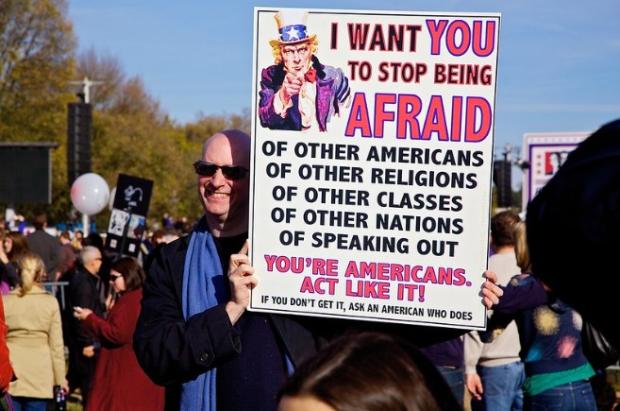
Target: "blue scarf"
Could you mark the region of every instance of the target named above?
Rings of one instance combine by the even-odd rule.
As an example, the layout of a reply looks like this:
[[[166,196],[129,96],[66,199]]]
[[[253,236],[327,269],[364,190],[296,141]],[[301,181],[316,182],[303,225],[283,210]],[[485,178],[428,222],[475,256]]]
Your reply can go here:
[[[198,222],[192,233],[186,256],[183,274],[182,289],[182,304],[183,316],[186,321],[191,317],[219,304],[225,303],[229,298],[229,292],[225,284],[223,270],[213,237],[208,229],[205,217]],[[216,411],[216,369],[214,368],[183,384],[181,394],[180,409],[190,411],[198,410],[205,411]]]

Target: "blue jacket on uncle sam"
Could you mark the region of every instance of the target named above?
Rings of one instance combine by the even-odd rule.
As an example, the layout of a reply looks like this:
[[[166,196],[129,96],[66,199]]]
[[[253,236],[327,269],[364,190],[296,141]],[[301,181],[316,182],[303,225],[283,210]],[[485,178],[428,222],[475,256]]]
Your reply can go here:
[[[312,56],[312,71],[314,71],[311,76],[306,75],[306,82],[315,82],[316,96],[305,97],[302,93],[291,97],[292,106],[276,109],[279,99],[277,93],[283,83],[286,74],[284,64],[272,65],[262,70],[260,86],[259,117],[262,126],[272,129],[291,130],[310,129],[313,123],[317,123],[320,131],[326,131],[328,122],[333,114],[340,114],[341,108],[348,103],[350,95],[349,81],[341,69],[321,64],[316,56]],[[302,116],[309,111],[315,111],[310,114],[313,118],[310,123]],[[300,106],[304,105],[303,99],[309,99],[310,104],[300,110]]]

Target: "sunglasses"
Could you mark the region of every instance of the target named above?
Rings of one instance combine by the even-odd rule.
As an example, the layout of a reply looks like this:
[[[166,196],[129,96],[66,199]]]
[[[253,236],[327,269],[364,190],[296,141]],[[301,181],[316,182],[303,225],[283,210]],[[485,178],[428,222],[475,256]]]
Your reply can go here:
[[[201,176],[208,177],[213,176],[220,168],[225,178],[232,180],[239,180],[244,178],[249,170],[241,166],[220,166],[213,164],[200,160],[193,163],[193,165],[196,173]]]
[[[119,278],[122,278],[122,275],[116,275],[110,274],[110,277],[113,283],[115,281]]]

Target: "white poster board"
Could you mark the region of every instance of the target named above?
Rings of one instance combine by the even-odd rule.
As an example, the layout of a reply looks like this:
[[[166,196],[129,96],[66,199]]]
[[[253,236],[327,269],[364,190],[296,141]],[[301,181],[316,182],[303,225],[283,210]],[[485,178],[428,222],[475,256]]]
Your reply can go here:
[[[526,133],[523,137],[523,146],[522,158],[526,159],[529,165],[523,175],[522,205],[522,209],[526,210],[528,204],[535,196],[538,192],[554,175],[567,158],[568,154],[576,148],[578,144],[589,136],[592,132],[553,132],[551,133]]]
[[[253,106],[250,211],[251,264],[255,267],[260,284],[252,291],[250,310],[257,311],[477,329],[485,328],[486,314],[479,295],[487,262],[495,97],[500,17],[497,13],[478,14],[280,9],[256,8],[254,21]],[[313,59],[314,76],[303,74],[303,57],[314,49],[293,41],[300,38],[319,41]],[[282,88],[289,72],[295,74],[301,85],[295,99]],[[289,60],[277,65],[273,57],[281,50],[287,51]],[[281,10],[279,22],[273,17]]]

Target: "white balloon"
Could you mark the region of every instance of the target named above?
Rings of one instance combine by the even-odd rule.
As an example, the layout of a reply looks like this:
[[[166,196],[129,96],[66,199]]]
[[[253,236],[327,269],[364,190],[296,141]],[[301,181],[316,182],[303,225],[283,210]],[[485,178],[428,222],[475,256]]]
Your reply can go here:
[[[100,175],[93,173],[88,173],[80,176],[75,180],[71,188],[71,199],[74,206],[80,213],[87,215],[94,215],[100,212],[107,206],[110,193],[109,187],[106,181]]]

